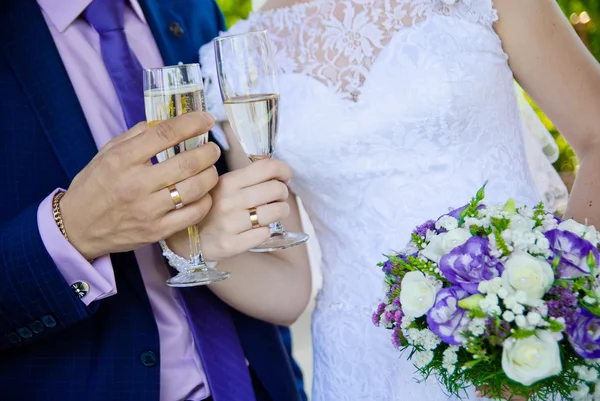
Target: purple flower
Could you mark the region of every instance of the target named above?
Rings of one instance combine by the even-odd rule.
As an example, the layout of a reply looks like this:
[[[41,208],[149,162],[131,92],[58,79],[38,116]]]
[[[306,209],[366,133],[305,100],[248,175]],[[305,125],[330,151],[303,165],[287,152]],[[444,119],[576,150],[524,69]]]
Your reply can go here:
[[[546,304],[548,308],[548,315],[555,318],[563,317],[567,325],[573,324],[576,318],[576,311],[578,303],[577,295],[573,291],[571,283],[567,283],[567,289],[559,285],[552,287],[548,293],[550,299],[548,300]]]
[[[589,358],[593,359],[600,358],[600,317],[599,317],[584,309],[579,309],[577,310],[574,323],[568,327],[568,338],[576,353],[585,358]]]
[[[591,252],[595,259],[596,263],[595,269],[597,269],[599,257],[597,248],[593,244],[586,240],[571,232],[557,229],[554,229],[544,233],[550,244],[550,248],[555,257],[560,257],[560,261],[557,269],[559,278],[575,278],[585,276],[590,274],[590,269],[588,265],[588,256]]]
[[[394,267],[393,263],[388,259],[384,264],[382,268],[382,271],[387,274],[391,274],[392,270]]]
[[[375,326],[379,327],[380,325],[380,318],[386,307],[386,303],[380,303],[378,306],[377,310],[372,314],[372,321]]]
[[[435,231],[435,221],[431,220],[429,220],[422,224],[422,225],[418,226],[413,230],[413,234],[414,234],[422,238],[425,238],[428,231],[431,230]]]
[[[399,326],[395,326],[393,329],[392,333],[392,342],[393,346],[397,349],[400,348],[401,344],[400,333],[400,328]]]
[[[439,267],[445,278],[452,283],[461,287],[472,295],[478,292],[478,285],[481,281],[493,279],[500,276],[504,268],[502,264],[496,259],[489,255],[489,248],[487,239],[475,236],[468,239],[466,243],[455,248],[449,253],[443,256],[440,261]]]
[[[465,205],[461,207],[453,210],[448,213],[447,214],[447,215],[455,218],[458,220],[460,219],[460,216],[464,209],[466,209],[468,205]]]
[[[455,286],[443,289],[437,293],[434,305],[427,313],[427,322],[429,329],[441,338],[441,340],[450,345],[458,345],[463,343],[461,332],[465,329],[469,322],[469,318],[466,310],[458,306],[458,301],[469,296],[469,293],[460,287]]]
[[[458,220],[460,220],[461,213],[469,206],[468,204],[453,210],[446,214],[447,215],[453,217]],[[484,209],[485,207],[485,205],[481,204],[479,206],[478,204],[477,210]]]

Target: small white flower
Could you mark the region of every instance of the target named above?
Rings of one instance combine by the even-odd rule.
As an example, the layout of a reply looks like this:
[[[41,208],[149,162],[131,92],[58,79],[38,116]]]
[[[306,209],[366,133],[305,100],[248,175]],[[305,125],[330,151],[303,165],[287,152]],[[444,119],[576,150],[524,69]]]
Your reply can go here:
[[[421,351],[423,352],[418,352],[414,357],[414,358],[413,362],[416,367],[420,369],[428,365],[433,359],[434,355],[432,351]]]
[[[499,305],[498,304],[499,300],[497,295],[493,293],[488,293],[488,295],[481,301],[479,306],[483,312],[489,315],[498,315],[502,313]]]
[[[504,344],[502,358],[502,369],[509,378],[526,386],[529,386],[538,381],[559,374],[562,370],[559,346],[550,333],[543,330],[538,330],[535,335],[522,339],[517,339],[512,346],[507,346],[507,340]]]
[[[526,328],[528,327],[528,323],[526,317],[523,315],[518,315],[515,317],[515,321],[518,327],[521,328]]]
[[[527,321],[531,326],[536,327],[542,322],[543,322],[543,320],[540,314],[536,312],[529,312],[527,315]]]
[[[497,293],[497,294],[499,298],[504,299],[508,296],[508,291],[504,288],[500,288]]]
[[[548,214],[546,215],[545,215],[543,220],[542,223],[542,228],[543,232],[546,232],[550,230],[555,229],[558,227],[558,222],[552,215]]]
[[[410,325],[414,320],[412,317],[408,316],[405,315],[402,319],[401,325],[400,326],[403,331],[407,330]]]
[[[505,310],[502,316],[505,321],[511,323],[509,322],[513,322],[515,319],[515,315],[512,311],[508,310]]]
[[[514,232],[529,232],[534,228],[535,222],[531,218],[523,216],[519,214],[517,214],[510,217],[509,229]]]
[[[589,390],[588,386],[582,383],[581,382],[578,386],[577,390],[573,391],[571,395],[573,401],[583,401],[588,399]]]
[[[538,306],[537,308],[538,314],[539,312],[541,316],[545,318],[548,316],[548,307],[546,303],[542,303],[544,304]]]
[[[401,285],[400,300],[404,314],[415,318],[424,315],[433,306],[437,292],[438,292],[436,288],[427,278],[423,273],[415,271],[407,273],[402,280]]]
[[[486,321],[485,319],[477,318],[476,318],[469,322],[468,328],[471,333],[476,336],[480,336],[484,334]]]
[[[456,364],[458,361],[457,351],[459,350],[459,347],[453,346],[449,346],[443,353],[443,367],[450,375],[454,372]]]
[[[598,379],[598,374],[596,369],[592,367],[589,367],[582,365],[578,366],[575,366],[573,369],[578,375],[581,380],[587,382],[591,382],[589,383],[596,382]]]
[[[448,231],[454,230],[454,229],[458,228],[458,220],[455,218],[451,216],[447,215],[440,217],[438,221],[435,224],[436,229],[438,229],[438,230],[442,228],[447,230]]]

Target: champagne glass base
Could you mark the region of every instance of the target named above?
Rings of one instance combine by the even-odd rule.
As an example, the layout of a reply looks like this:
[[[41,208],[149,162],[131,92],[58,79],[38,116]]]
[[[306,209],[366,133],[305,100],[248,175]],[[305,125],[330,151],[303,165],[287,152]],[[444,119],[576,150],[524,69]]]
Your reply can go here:
[[[225,280],[229,278],[231,274],[227,272],[220,271],[216,269],[204,267],[199,267],[197,268],[193,268],[189,270],[181,272],[175,276],[166,281],[167,285],[171,287],[189,287],[205,285]]]
[[[250,249],[251,252],[269,252],[287,249],[304,243],[310,238],[306,233],[290,232],[284,231],[286,232],[273,234],[270,238],[261,244],[254,248]]]

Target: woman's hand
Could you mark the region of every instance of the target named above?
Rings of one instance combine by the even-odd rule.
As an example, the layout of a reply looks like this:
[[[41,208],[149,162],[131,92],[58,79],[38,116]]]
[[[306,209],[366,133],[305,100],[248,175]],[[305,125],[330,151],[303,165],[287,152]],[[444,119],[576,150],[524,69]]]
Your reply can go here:
[[[524,401],[528,400],[525,397],[521,396],[513,396],[510,391],[505,391],[503,394],[502,398],[503,400],[512,401]],[[482,398],[487,397],[488,388],[486,386],[482,386],[477,388],[475,395],[478,398]]]
[[[281,161],[273,159],[269,159],[253,163],[243,168],[226,174],[220,177],[218,183],[210,193],[212,200],[212,207],[200,224],[200,243],[204,258],[209,261],[220,261],[243,253],[267,240],[270,234],[268,224],[287,218],[290,210],[287,200],[289,193],[285,183],[291,178],[291,170],[288,165]],[[177,254],[183,256],[189,254],[188,236],[187,229],[166,240],[169,247]],[[261,228],[253,228],[249,212],[250,208],[255,208]]]

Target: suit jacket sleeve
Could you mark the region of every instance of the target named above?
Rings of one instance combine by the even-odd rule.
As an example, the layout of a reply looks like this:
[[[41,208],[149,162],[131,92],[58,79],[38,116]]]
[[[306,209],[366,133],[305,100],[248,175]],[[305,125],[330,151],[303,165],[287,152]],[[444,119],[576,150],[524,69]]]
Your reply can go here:
[[[23,345],[54,334],[90,316],[97,307],[97,301],[89,306],[82,302],[70,287],[47,251],[39,231],[37,218],[38,204],[34,204],[0,225],[0,351]]]

